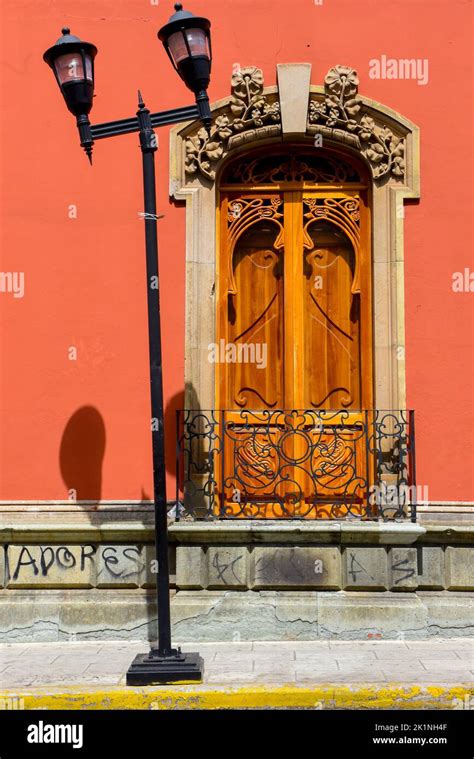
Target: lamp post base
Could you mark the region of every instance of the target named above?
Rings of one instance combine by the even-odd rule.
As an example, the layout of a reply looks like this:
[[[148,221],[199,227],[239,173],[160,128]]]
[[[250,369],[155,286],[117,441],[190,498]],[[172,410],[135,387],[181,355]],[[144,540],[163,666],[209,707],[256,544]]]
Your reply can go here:
[[[137,654],[126,674],[126,685],[135,686],[159,684],[187,681],[202,682],[204,670],[204,661],[198,653],[183,653],[179,650],[167,656],[159,656],[157,651],[152,651],[147,654]]]

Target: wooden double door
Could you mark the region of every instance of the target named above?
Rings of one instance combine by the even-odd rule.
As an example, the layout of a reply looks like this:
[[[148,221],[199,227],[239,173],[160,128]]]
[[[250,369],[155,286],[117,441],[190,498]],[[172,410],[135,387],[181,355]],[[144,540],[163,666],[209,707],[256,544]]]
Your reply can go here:
[[[336,517],[359,512],[366,499],[371,477],[368,437],[372,404],[372,328],[370,218],[367,191],[363,186],[308,187],[306,183],[291,182],[265,191],[229,188],[221,193],[217,331],[216,390],[220,423],[221,452],[216,477],[221,515],[249,517]]]

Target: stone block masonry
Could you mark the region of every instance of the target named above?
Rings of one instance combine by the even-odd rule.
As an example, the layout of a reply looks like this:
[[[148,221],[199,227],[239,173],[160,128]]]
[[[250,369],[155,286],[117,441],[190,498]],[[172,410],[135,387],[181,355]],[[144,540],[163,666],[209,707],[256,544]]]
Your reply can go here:
[[[474,548],[464,546],[443,546],[309,545],[256,545],[223,543],[219,545],[197,545],[181,544],[170,548],[171,569],[176,564],[176,586],[178,590],[220,589],[285,590],[408,591],[425,590],[474,591]],[[21,589],[154,588],[157,570],[153,544],[129,543],[111,544],[91,543],[43,544],[27,543],[2,546],[0,553],[0,587],[6,590]]]
[[[473,631],[474,591],[474,533],[469,525],[428,530],[420,525],[345,523],[266,523],[228,521],[212,523],[179,523],[170,528],[171,605],[174,634],[184,640],[233,640],[400,639],[468,635]],[[60,530],[58,525],[10,529],[0,550],[0,632],[5,640],[58,640],[157,639],[156,566],[152,529],[117,526],[117,521],[109,527]]]

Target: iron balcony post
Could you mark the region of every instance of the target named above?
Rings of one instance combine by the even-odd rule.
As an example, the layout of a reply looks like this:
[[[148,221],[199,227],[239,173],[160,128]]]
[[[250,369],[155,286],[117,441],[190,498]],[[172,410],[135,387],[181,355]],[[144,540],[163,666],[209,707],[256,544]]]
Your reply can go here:
[[[411,514],[411,521],[416,523],[417,517],[417,493],[416,470],[415,439],[415,415],[414,410],[409,410],[409,459],[410,481],[412,495]]]
[[[375,503],[376,515],[377,521],[383,515],[382,498],[384,497],[383,490],[383,485],[381,477],[379,457],[377,435],[377,423],[379,411],[375,409],[372,409],[372,422],[371,424],[373,441],[372,446],[373,462],[372,460],[375,490]]]
[[[225,515],[225,423],[226,425],[225,416],[225,412],[226,411],[222,410],[220,416],[220,424],[221,428],[220,432],[221,446],[221,493],[219,513],[220,518],[223,518]]]
[[[366,444],[365,448],[366,470],[366,496],[367,500],[366,509],[366,516],[372,517],[370,499],[370,471],[369,430],[369,423],[368,410],[365,410],[365,436]]]
[[[181,448],[180,439],[180,420],[181,416],[179,408],[176,411],[176,440],[175,444],[176,454],[176,466],[175,470],[176,474],[176,486],[175,491],[176,495],[175,502],[176,517],[176,521],[179,521],[181,512],[180,505],[179,496],[180,474],[180,452]],[[183,492],[183,500],[184,498],[184,490]]]

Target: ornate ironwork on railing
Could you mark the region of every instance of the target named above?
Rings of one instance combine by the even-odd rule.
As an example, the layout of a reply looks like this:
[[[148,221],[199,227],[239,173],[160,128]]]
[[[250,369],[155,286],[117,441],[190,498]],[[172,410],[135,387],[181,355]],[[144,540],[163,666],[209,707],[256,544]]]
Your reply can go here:
[[[177,464],[176,519],[258,519],[337,519],[383,520],[416,519],[416,489],[414,412],[402,410],[237,410],[186,410],[177,412]]]

